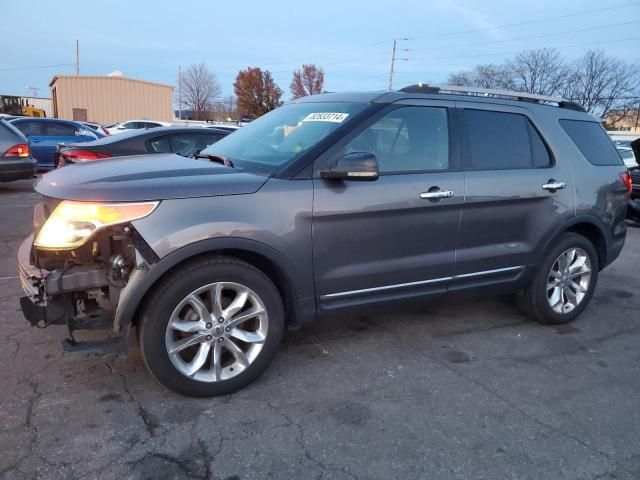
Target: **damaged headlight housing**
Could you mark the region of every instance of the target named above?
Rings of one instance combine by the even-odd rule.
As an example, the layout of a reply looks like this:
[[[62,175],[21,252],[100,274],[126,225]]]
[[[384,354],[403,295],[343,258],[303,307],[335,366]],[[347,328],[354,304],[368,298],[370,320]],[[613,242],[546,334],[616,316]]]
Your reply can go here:
[[[36,247],[44,249],[58,249],[62,250],[75,248],[85,243],[96,231],[109,226],[132,221],[149,215],[157,206],[159,202],[121,203],[108,203],[64,201],[57,206],[40,231],[34,243]]]

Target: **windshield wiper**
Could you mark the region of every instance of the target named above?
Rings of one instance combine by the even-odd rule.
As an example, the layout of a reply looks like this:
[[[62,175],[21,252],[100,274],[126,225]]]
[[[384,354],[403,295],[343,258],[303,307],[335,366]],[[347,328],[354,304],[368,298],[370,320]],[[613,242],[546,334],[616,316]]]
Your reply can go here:
[[[229,167],[234,168],[233,162],[227,157],[221,154],[205,154],[199,153],[195,155],[195,158],[200,159],[207,159],[212,161],[223,165]]]

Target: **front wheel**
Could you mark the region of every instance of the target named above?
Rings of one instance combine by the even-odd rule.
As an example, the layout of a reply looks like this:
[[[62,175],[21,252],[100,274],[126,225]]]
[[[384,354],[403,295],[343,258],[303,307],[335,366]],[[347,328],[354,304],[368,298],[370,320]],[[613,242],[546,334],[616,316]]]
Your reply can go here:
[[[284,333],[284,310],[279,292],[268,277],[251,265],[238,259],[227,257],[213,257],[199,260],[181,267],[162,282],[149,300],[141,320],[139,339],[144,361],[152,375],[165,387],[187,396],[204,397],[230,393],[250,383],[264,371],[274,357]]]
[[[555,246],[547,252],[531,285],[516,296],[517,304],[522,312],[542,323],[555,325],[570,322],[583,312],[592,297],[598,279],[598,258],[595,249],[590,241],[584,236],[573,233],[568,233],[563,235]]]

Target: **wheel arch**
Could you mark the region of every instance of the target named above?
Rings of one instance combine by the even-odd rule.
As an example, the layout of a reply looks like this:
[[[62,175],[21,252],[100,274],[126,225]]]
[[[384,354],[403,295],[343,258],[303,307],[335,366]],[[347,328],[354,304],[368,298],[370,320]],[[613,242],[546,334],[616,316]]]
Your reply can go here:
[[[272,280],[282,297],[285,308],[287,324],[293,327],[315,316],[315,302],[313,294],[305,298],[305,286],[309,282],[283,255],[267,245],[253,240],[227,237],[223,239],[207,239],[181,248],[164,257],[150,268],[126,293],[116,308],[115,323],[121,327],[134,324],[139,313],[144,307],[145,302],[162,279],[165,278],[182,265],[203,256],[225,255],[241,259],[259,269]]]
[[[557,230],[545,243],[541,251],[543,255],[562,234],[570,232],[580,234],[589,240],[593,245],[596,250],[598,257],[599,270],[601,270],[607,265],[607,258],[608,242],[605,227],[600,220],[595,217],[586,215],[575,217],[569,222]]]

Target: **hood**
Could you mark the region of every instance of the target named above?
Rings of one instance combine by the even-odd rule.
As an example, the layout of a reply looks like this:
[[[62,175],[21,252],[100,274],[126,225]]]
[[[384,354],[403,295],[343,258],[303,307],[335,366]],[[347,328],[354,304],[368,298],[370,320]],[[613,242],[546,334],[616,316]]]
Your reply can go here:
[[[268,177],[242,172],[207,160],[186,158],[173,154],[154,154],[123,157],[71,165],[45,174],[36,186],[35,190],[45,196],[62,199],[85,201],[136,201],[157,200],[254,193],[265,183]]]

